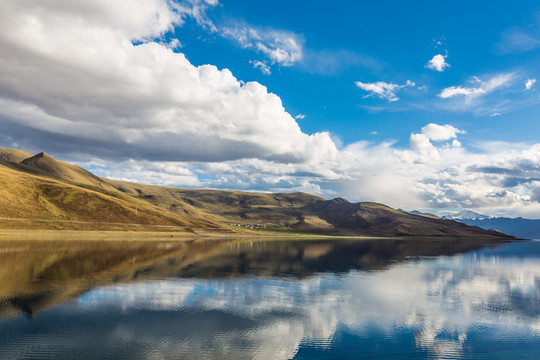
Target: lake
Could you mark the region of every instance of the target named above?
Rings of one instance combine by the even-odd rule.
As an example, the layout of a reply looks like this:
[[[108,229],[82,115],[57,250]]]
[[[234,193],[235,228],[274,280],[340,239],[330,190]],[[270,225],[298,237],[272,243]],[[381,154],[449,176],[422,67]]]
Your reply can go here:
[[[540,241],[493,242],[470,239],[383,239],[367,240],[327,239],[323,240],[237,239],[179,241],[78,241],[5,239],[0,242],[0,359],[393,359],[538,359],[540,351]]]

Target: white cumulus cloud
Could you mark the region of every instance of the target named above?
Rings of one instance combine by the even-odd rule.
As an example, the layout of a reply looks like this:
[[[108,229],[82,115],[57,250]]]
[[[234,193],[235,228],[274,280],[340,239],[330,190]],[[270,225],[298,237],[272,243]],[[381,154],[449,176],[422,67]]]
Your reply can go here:
[[[296,162],[319,156],[330,156],[337,151],[328,133],[309,135],[302,132],[293,117],[285,111],[279,97],[267,91],[266,87],[256,82],[241,83],[228,69],[219,69],[211,65],[193,66],[182,53],[175,53],[160,42],[160,36],[182,22],[182,14],[166,0],[109,2],[103,1],[60,1],[38,4],[29,0],[1,2],[0,18],[0,76],[3,80],[0,86],[0,119],[4,129],[11,128],[14,132],[29,129],[44,142],[62,142],[66,148],[93,147],[99,157],[107,153],[126,158],[133,157],[150,160],[229,160],[241,158],[262,158],[282,162]],[[134,40],[143,42],[134,46]]]
[[[427,136],[430,140],[439,141],[447,140],[456,138],[458,134],[462,134],[466,132],[456,128],[450,125],[441,125],[430,123],[422,128],[422,133]]]
[[[536,79],[528,79],[525,84],[526,91],[527,90],[531,90],[536,82]]]
[[[430,60],[428,62],[425,66],[427,68],[440,72],[444,71],[446,68],[452,66],[446,62],[447,54],[445,55],[437,54]]]

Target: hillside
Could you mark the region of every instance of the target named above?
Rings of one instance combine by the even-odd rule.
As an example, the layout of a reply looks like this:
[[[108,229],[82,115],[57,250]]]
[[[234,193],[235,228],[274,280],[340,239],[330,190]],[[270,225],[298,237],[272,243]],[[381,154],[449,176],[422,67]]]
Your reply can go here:
[[[426,236],[478,236],[482,234],[487,236],[495,234],[491,231],[484,230],[453,221],[434,218],[402,212],[381,204],[368,202],[356,203],[351,203],[344,199],[339,198],[330,201],[318,202],[309,205],[305,208],[337,228],[349,230],[353,233],[359,233],[376,236],[404,236],[412,234]]]
[[[143,185],[126,182],[106,180],[121,192],[140,199],[173,212],[190,214],[195,213],[203,213],[217,221],[247,225],[290,225],[297,222],[297,217],[301,215],[300,209],[308,204],[317,201],[322,201],[326,199],[313,195],[304,193],[268,194],[220,190],[197,190],[166,188],[157,186]]]
[[[19,163],[24,160],[28,158],[33,156],[33,154],[21,150],[4,148],[0,147],[0,162],[3,163],[7,163],[11,162],[15,163]]]
[[[423,214],[416,215],[395,210],[385,205],[369,202],[351,203],[344,199],[327,200],[314,195],[303,193],[277,194],[266,194],[216,190],[190,190],[166,188],[108,180],[110,184],[125,193],[174,212],[197,213],[202,211],[215,221],[233,224],[240,227],[260,229],[269,227],[287,229],[300,232],[334,235],[405,236],[415,235],[422,236],[453,236],[488,237],[501,235],[491,231],[465,226],[461,223]]]
[[[9,228],[154,230],[191,232],[196,231],[257,232],[302,233],[336,235],[405,236],[505,237],[504,234],[468,226],[462,223],[398,211],[384,205],[370,202],[351,203],[344,199],[327,200],[307,193],[271,194],[216,190],[189,190],[138,184],[100,178],[84,169],[55,159],[44,153],[33,155],[19,150],[0,148],[0,227]]]
[[[48,229],[109,230],[161,230],[186,232],[191,233],[194,228],[219,228],[219,225],[204,218],[171,213],[140,200],[130,197],[118,197],[30,173],[25,173],[0,163],[0,228]]]

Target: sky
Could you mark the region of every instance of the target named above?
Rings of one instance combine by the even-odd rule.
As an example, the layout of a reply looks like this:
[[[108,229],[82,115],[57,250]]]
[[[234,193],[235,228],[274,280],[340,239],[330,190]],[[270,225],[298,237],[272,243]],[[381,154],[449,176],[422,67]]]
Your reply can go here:
[[[408,210],[416,209],[441,214],[466,208],[493,215],[540,218],[540,83],[540,6],[537,1],[502,2],[482,1],[468,2],[334,1],[124,0],[48,0],[4,0],[0,4],[0,146],[47,153],[63,161],[75,163],[102,177],[182,188],[206,188],[272,192],[309,192],[326,198],[343,197],[351,201],[373,201]]]

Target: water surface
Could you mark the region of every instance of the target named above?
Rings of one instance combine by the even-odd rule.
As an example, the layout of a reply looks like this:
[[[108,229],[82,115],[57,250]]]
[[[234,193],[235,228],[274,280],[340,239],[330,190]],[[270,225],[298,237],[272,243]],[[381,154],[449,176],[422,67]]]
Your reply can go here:
[[[0,241],[0,359],[93,359],[355,359],[359,358],[500,359],[512,358],[537,359],[540,348],[540,242],[491,242],[468,239],[340,240],[198,240],[190,242],[142,241]]]

